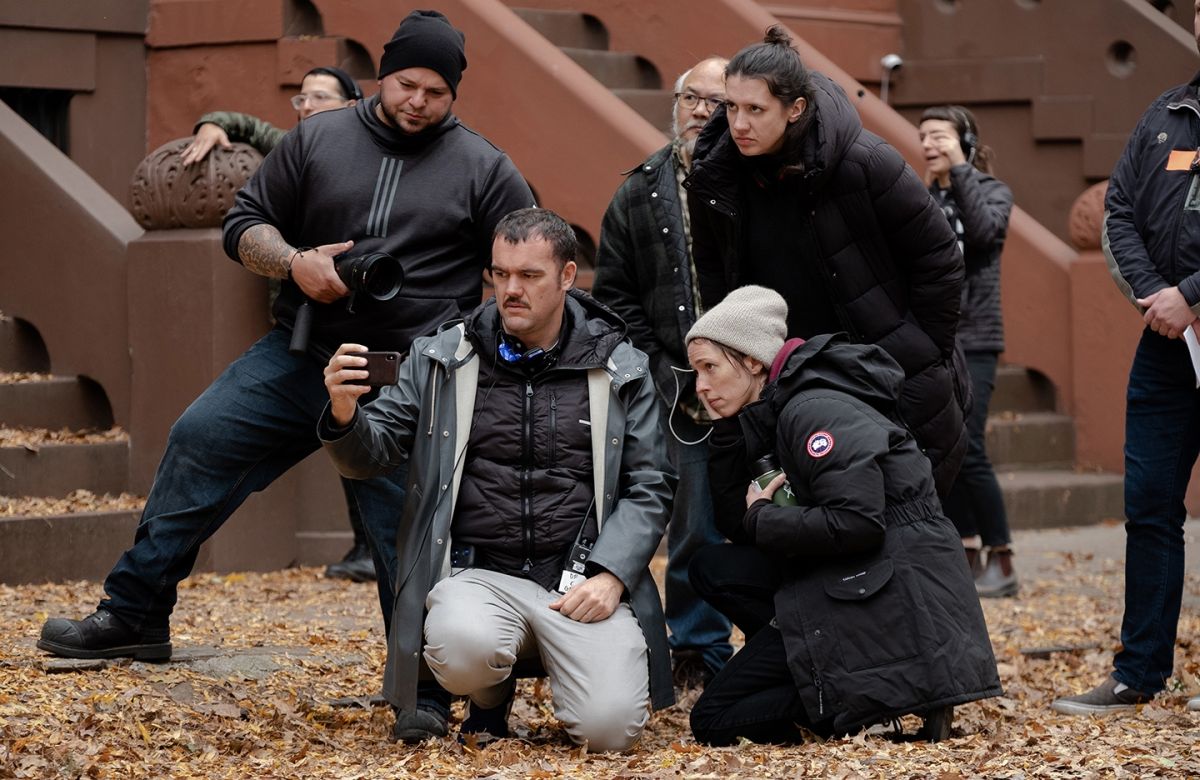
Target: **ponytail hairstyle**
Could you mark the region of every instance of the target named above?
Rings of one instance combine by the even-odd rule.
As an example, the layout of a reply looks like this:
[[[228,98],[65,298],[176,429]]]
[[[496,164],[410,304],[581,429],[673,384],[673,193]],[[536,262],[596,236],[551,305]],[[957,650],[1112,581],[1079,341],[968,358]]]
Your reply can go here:
[[[968,162],[983,173],[992,174],[994,161],[996,156],[992,148],[981,143],[978,134],[978,124],[973,112],[961,105],[932,106],[923,112],[920,121],[937,120],[950,122],[954,126],[959,138],[961,147]]]
[[[800,155],[800,146],[815,118],[814,90],[810,73],[803,63],[799,53],[792,45],[792,39],[783,26],[777,24],[769,28],[762,42],[744,47],[729,62],[725,70],[726,77],[735,76],[750,79],[760,79],[765,82],[770,93],[786,107],[790,107],[798,97],[806,100],[805,110],[795,122],[789,124],[784,134],[784,142],[781,154],[786,163],[783,173],[803,173],[804,167]]]

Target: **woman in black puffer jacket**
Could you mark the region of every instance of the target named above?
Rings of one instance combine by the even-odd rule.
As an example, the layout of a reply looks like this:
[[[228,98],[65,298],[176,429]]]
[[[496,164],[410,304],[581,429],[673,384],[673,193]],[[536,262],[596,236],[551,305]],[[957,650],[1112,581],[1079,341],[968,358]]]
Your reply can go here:
[[[919,129],[926,160],[926,177],[930,191],[956,234],[964,257],[966,273],[957,338],[966,358],[975,398],[967,422],[969,443],[959,474],[946,500],[944,508],[963,538],[969,563],[976,573],[976,589],[982,597],[1015,597],[1019,586],[1012,562],[1011,539],[1001,490],[985,447],[985,431],[989,402],[994,388],[998,358],[1005,345],[1001,310],[1000,261],[1013,202],[1011,189],[991,175],[992,150],[980,142],[975,116],[961,105],[931,107],[923,113]]]
[[[716,505],[718,524],[734,543],[705,547],[695,555],[688,571],[695,591],[728,616],[747,635],[746,644],[710,682],[692,710],[691,725],[697,741],[717,745],[735,744],[739,738],[778,744],[802,740],[801,726],[823,734],[844,733],[913,712],[925,716],[924,737],[936,740],[948,736],[954,705],[1002,693],[987,630],[955,528],[941,512],[928,463],[909,432],[893,416],[904,373],[878,346],[853,344],[842,334],[783,342],[787,306],[776,292],[751,285],[736,290],[697,321],[686,337],[689,360],[697,372],[697,393],[716,422],[715,439],[726,425],[739,426],[747,457],[738,462],[731,450],[715,449],[709,463],[715,490],[739,500]],[[784,473],[762,487],[750,481],[749,462],[773,454]],[[791,494],[791,506],[773,503],[784,492]]]
[[[765,42],[744,48],[727,65],[727,104],[715,113],[699,138],[693,171],[687,180],[694,256],[702,302],[709,309],[739,285],[758,284],[777,290],[789,302],[788,336],[808,338],[824,333],[846,331],[855,342],[878,344],[902,366],[905,374],[899,413],[932,463],[939,494],[946,494],[968,443],[963,421],[971,390],[955,341],[964,271],[955,236],[918,176],[886,141],[865,130],[844,92],[824,75],[807,71],[782,27],[772,27]]]

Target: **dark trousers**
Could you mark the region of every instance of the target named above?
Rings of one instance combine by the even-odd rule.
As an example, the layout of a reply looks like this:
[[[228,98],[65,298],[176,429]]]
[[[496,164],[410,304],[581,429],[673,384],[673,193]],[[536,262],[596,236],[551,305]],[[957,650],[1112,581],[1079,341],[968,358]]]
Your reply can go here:
[[[1148,329],[1144,331],[1131,367],[1127,393],[1124,491],[1126,520],[1125,609],[1121,632],[1122,649],[1114,661],[1116,679],[1142,693],[1154,694],[1162,690],[1173,669],[1173,657],[1184,582],[1184,499],[1193,466],[1200,451],[1200,395],[1184,340],[1161,337]]]
[[[795,683],[788,667],[783,637],[772,623],[775,613],[774,596],[779,584],[778,567],[756,547],[724,544],[703,548],[694,555],[689,571],[693,587],[698,594],[732,620],[746,635],[746,643],[710,681],[694,706],[691,715],[691,727],[696,741],[710,745],[733,745],[742,737],[758,743],[791,744],[803,741],[800,726],[810,726]]]
[[[1011,540],[1002,493],[986,450],[986,425],[989,406],[995,383],[998,353],[973,351],[964,353],[972,385],[974,400],[971,412],[967,420],[968,446],[961,468],[945,503],[946,514],[952,520],[962,538],[980,535],[984,547],[1007,546]]]
[[[173,426],[131,548],[123,554],[103,584],[108,597],[99,604],[149,639],[166,639],[179,583],[190,574],[200,547],[253,492],[263,490],[285,472],[320,447],[315,425],[329,399],[323,383],[323,365],[308,356],[292,356],[288,351],[289,333],[277,327],[258,341],[195,400]],[[397,567],[396,536],[405,495],[404,482],[407,469],[405,465],[386,476],[350,482],[350,511],[361,517],[379,574],[377,584],[385,630],[390,624]]]
[[[366,533],[354,494],[354,481],[343,477],[340,479],[347,507],[349,522],[353,533],[354,545],[357,546],[367,544]]]

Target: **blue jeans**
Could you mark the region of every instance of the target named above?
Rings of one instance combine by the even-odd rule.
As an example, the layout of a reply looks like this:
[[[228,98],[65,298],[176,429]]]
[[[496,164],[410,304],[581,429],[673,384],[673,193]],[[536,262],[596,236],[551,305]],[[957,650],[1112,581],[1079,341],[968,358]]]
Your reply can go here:
[[[695,650],[700,652],[706,665],[714,672],[718,671],[732,655],[730,640],[731,622],[696,594],[688,578],[688,567],[695,552],[703,547],[724,542],[724,538],[716,528],[708,475],[707,441],[696,444],[681,444],[668,429],[668,454],[679,478],[668,528],[668,564],[665,589],[666,596],[665,615],[670,632],[671,650]]]
[[[1186,346],[1182,339],[1168,339],[1145,329],[1133,359],[1127,393],[1125,461],[1126,564],[1125,573],[1125,608],[1121,634],[1123,648],[1114,659],[1114,676],[1123,683],[1145,694],[1161,692],[1173,669],[1173,655],[1184,580],[1184,498],[1193,466],[1200,451],[1200,396]]]
[[[945,503],[946,514],[953,521],[961,537],[972,537],[979,533],[984,547],[1007,546],[1011,540],[1002,493],[992,464],[986,451],[986,424],[989,406],[995,382],[998,353],[971,351],[964,354],[971,381],[974,401],[971,412],[966,422],[968,437],[968,447],[959,472]]]
[[[99,603],[149,640],[169,637],[169,619],[177,599],[177,584],[191,573],[199,548],[253,492],[260,491],[320,446],[315,425],[328,399],[323,381],[323,366],[309,356],[292,356],[287,350],[290,333],[276,327],[226,369],[185,411],[173,426],[135,536],[134,546],[124,553],[103,584],[108,597]],[[385,477],[352,482],[350,494],[362,519],[379,573],[378,590],[386,628],[390,626],[397,561],[395,541],[404,495],[405,467]]]

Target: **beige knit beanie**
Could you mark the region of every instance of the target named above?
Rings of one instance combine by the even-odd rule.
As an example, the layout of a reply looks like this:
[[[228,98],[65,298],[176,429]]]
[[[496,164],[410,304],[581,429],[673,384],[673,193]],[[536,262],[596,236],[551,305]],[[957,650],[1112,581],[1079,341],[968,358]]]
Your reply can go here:
[[[760,286],[750,285],[733,290],[721,302],[701,316],[686,335],[685,341],[689,344],[696,338],[705,338],[754,358],[769,368],[783,345],[786,337],[788,307],[784,299],[776,291]]]

